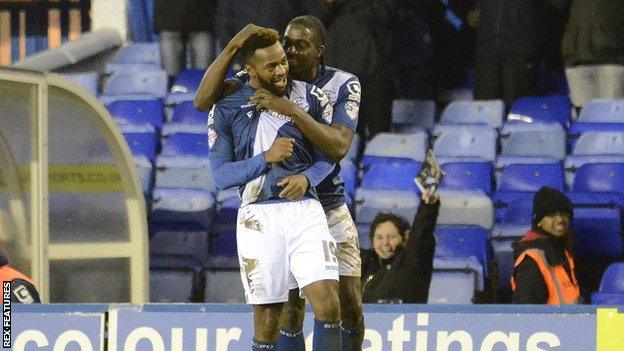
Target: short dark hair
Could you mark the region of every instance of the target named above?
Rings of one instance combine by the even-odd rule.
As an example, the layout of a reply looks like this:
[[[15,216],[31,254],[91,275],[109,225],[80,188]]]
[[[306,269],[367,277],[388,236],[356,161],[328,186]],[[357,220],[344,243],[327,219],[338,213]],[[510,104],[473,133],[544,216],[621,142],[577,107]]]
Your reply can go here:
[[[256,50],[268,47],[278,42],[280,38],[279,34],[276,30],[268,28],[263,29],[258,31],[249,36],[240,49],[240,53],[241,57],[245,63],[248,63],[249,59],[253,56]]]
[[[326,42],[326,31],[325,27],[321,21],[317,18],[313,16],[309,15],[302,15],[304,16],[299,16],[290,21],[289,25],[295,24],[296,25],[300,25],[310,30],[315,38],[315,44],[318,46],[324,46]],[[324,59],[324,52],[319,59],[321,65],[323,69],[325,68]]]
[[[402,238],[405,240],[406,232],[410,230],[410,224],[402,217],[389,213],[379,213],[374,219],[371,225],[370,231],[369,235],[370,235],[371,242],[373,241],[374,233],[377,227],[381,224],[387,222],[393,223],[398,230]]]

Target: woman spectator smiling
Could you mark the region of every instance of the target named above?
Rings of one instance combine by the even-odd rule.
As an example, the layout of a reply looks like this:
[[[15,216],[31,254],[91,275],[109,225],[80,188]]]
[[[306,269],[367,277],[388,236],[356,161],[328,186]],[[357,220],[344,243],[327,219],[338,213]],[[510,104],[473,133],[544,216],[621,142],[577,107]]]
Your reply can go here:
[[[372,223],[370,232],[373,250],[362,250],[362,272],[363,302],[368,303],[427,303],[433,267],[433,260],[435,248],[435,239],[433,234],[438,215],[440,204],[437,192],[425,191],[422,195],[420,204],[411,227],[405,220],[392,214],[379,213]]]

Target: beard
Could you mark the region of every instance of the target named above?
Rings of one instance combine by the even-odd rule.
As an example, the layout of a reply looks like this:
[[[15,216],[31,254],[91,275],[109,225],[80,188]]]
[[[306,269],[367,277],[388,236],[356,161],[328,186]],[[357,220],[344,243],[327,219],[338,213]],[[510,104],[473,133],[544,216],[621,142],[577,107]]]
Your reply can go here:
[[[262,77],[258,75],[257,79],[261,87],[269,91],[278,97],[286,94],[286,90],[287,86],[283,88],[276,86],[273,80],[265,79]]]

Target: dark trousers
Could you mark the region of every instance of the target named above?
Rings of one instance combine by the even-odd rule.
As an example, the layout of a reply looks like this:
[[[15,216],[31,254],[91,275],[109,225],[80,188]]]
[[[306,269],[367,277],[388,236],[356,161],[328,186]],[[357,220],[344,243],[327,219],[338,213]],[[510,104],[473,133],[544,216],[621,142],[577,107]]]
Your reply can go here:
[[[475,99],[479,100],[502,99],[508,108],[512,105],[514,101],[521,97],[534,95],[537,91],[537,81],[540,68],[540,60],[534,56],[505,54],[492,54],[490,55],[480,54],[476,56],[475,65],[475,83],[473,95]]]
[[[366,78],[361,80],[362,92],[359,117],[357,130],[362,140],[369,140],[375,135],[381,132],[386,132],[390,131],[391,125],[391,113],[393,94],[394,88],[392,82],[382,80]]]

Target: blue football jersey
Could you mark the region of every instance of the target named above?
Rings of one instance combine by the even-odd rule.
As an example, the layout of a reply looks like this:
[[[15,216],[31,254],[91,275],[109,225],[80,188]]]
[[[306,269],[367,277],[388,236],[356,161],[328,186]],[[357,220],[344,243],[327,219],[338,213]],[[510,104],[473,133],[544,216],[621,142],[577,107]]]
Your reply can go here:
[[[218,188],[223,189],[238,186],[243,206],[252,203],[280,200],[279,194],[283,188],[277,185],[278,181],[290,175],[302,173],[309,179],[310,185],[305,196],[318,199],[315,187],[330,174],[335,166],[324,155],[312,147],[289,117],[270,111],[256,111],[256,106],[248,103],[255,90],[245,83],[238,90],[215,105],[209,115],[208,126],[208,134],[210,151],[209,155],[215,181]],[[319,88],[303,82],[290,81],[287,91],[287,97],[314,118],[318,123],[331,124],[333,112],[328,98]],[[267,164],[264,154],[278,137],[291,138],[295,139],[293,155],[278,164]]]
[[[323,71],[319,67],[319,74],[311,84],[319,88],[326,94],[333,109],[332,124],[339,124],[347,127],[355,132],[357,127],[361,97],[361,87],[358,78],[354,75],[338,69],[330,67],[326,67]],[[345,203],[344,195],[344,182],[340,176],[340,166],[336,165],[332,172],[316,188],[319,199],[325,211],[329,211],[338,207]],[[243,84],[249,80],[249,77],[245,71],[240,71],[230,80],[237,84]]]
[[[312,84],[320,88],[328,97],[333,108],[332,124],[338,124],[346,126],[355,132],[358,123],[359,109],[361,97],[361,88],[360,83],[357,77],[349,73],[330,67],[326,67],[326,69],[319,74]],[[329,211],[338,207],[345,203],[344,182],[340,176],[340,166],[338,163],[331,174],[316,187],[319,199],[325,211]]]

